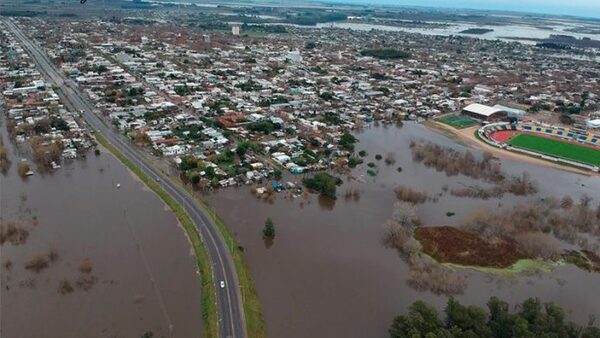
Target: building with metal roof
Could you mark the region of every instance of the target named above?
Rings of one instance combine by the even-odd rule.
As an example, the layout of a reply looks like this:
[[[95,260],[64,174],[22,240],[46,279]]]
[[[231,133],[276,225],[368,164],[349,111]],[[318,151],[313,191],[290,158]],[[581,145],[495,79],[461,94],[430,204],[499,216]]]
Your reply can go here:
[[[505,110],[476,103],[467,106],[463,108],[462,113],[478,120],[491,122],[492,121],[498,121],[507,119],[507,113]]]

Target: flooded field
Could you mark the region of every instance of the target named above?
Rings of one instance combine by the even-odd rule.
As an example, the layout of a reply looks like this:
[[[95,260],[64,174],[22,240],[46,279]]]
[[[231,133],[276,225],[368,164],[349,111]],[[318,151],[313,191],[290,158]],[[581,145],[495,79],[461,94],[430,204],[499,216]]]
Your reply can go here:
[[[356,135],[360,140],[355,150],[365,149],[370,155],[351,173],[357,178],[349,181],[344,174],[344,184],[338,188],[338,199],[333,203],[312,195],[306,200],[302,197],[293,198],[284,193],[278,194],[272,204],[251,196],[249,187],[227,189],[204,196],[222,217],[244,249],[263,307],[269,337],[387,337],[387,330],[394,316],[405,311],[412,302],[421,299],[442,306],[446,301],[446,297],[413,290],[406,283],[408,268],[396,251],[383,247],[384,222],[390,217],[396,198],[393,189],[400,184],[433,194],[440,193],[443,186],[456,187],[473,184],[473,180],[463,176],[448,177],[413,161],[409,146],[411,140],[423,139],[462,150],[466,147],[420,125],[407,124],[400,129],[395,127],[374,127]],[[511,278],[491,277],[475,271],[469,273],[466,294],[456,297],[463,303],[483,305],[494,294],[515,304],[533,295],[545,301],[555,301],[569,311],[569,318],[585,323],[590,314],[600,315],[600,295],[592,291],[600,282],[600,275],[582,271],[573,266],[562,266],[550,274],[522,276]],[[577,200],[583,193],[593,197],[596,204],[600,201],[600,180],[596,177],[590,177],[528,163],[502,158],[502,166],[507,173],[515,175],[528,171],[539,184],[539,192],[534,196],[518,197],[506,193],[502,199],[484,200],[454,197],[445,193],[436,203],[431,201],[419,205],[420,218],[428,225],[459,225],[471,212],[480,207],[497,208],[510,206],[520,201],[550,196],[561,197],[568,194]],[[267,217],[272,217],[277,235],[272,245],[266,245],[262,238],[262,229]],[[385,156],[389,151],[395,154],[396,163],[389,166],[375,159],[376,153]],[[360,199],[344,198],[349,187],[361,189]],[[373,177],[367,175],[367,162],[376,162],[378,174]],[[302,176],[289,176],[284,179],[300,182]],[[456,213],[451,218],[446,212]]]
[[[105,151],[99,157],[90,152],[86,160],[75,160],[50,175],[35,174],[23,180],[18,176],[16,167],[19,157],[12,149],[3,127],[4,144],[9,145],[12,165],[8,175],[0,177],[0,215],[3,221],[19,221],[27,227],[29,234],[24,244],[14,245],[7,242],[0,247],[0,281],[0,337],[140,337],[146,332],[152,332],[155,337],[195,337],[201,332],[200,289],[195,264],[188,242],[173,215],[154,194],[149,191],[127,171],[125,167]],[[37,268],[30,265],[35,258],[38,263]]]
[[[369,31],[373,29],[387,31],[398,31],[430,35],[441,35],[445,36],[452,35],[466,36],[483,39],[492,40],[498,39],[511,41],[515,39],[527,44],[536,44],[526,39],[543,39],[555,34],[561,34],[573,36],[579,39],[584,38],[595,40],[599,38],[597,34],[590,34],[568,31],[566,30],[575,27],[571,24],[565,24],[558,22],[554,25],[550,27],[541,28],[528,25],[518,25],[514,24],[506,25],[477,25],[470,23],[457,23],[441,28],[421,28],[403,27],[373,24],[369,24],[349,22],[331,22],[317,24],[317,28],[336,28]],[[474,27],[492,30],[484,34],[466,34],[460,32]]]

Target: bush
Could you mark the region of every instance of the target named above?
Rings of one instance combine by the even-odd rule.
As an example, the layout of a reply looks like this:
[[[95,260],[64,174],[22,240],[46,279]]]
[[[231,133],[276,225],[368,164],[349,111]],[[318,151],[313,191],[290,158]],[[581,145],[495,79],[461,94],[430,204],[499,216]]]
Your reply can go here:
[[[353,168],[357,166],[358,165],[363,163],[363,161],[361,158],[354,156],[350,156],[348,160],[348,166],[351,168]]]
[[[428,197],[427,193],[423,192],[416,191],[408,187],[404,186],[400,186],[393,190],[400,201],[408,202],[414,204],[418,204],[423,203],[427,201],[429,197]]]
[[[25,243],[29,235],[29,231],[24,224],[14,221],[0,221],[0,245],[2,245],[7,241],[13,245],[19,245]]]
[[[29,165],[25,162],[22,161],[17,164],[17,171],[19,175],[23,178],[25,178],[30,170],[30,169]]]
[[[352,135],[346,132],[340,138],[338,142],[339,146],[343,149],[351,151],[354,150],[354,144],[359,141]]]
[[[391,165],[396,163],[395,154],[392,152],[388,152],[386,155],[385,159],[385,163],[388,165]]]
[[[5,258],[2,265],[3,265],[6,271],[10,270],[12,268],[13,264],[12,260],[9,258]]]
[[[59,283],[58,290],[57,290],[59,294],[64,295],[70,293],[72,293],[74,290],[73,286],[71,284],[68,280],[61,280]]]
[[[466,280],[465,276],[458,272],[449,269],[426,257],[420,257],[417,255],[411,255],[409,259],[410,269],[408,283],[417,290],[428,291],[438,294],[450,295],[463,293],[466,287]]]
[[[191,183],[194,185],[198,185],[200,181],[200,175],[197,173],[192,173],[190,179]]]
[[[79,267],[80,272],[84,274],[88,274],[92,272],[93,267],[90,259],[89,258],[85,258],[81,263]]]
[[[6,147],[1,144],[1,141],[0,143],[0,173],[1,171],[4,175],[8,172],[11,163],[8,157],[8,151]],[[0,141],[1,139],[1,134],[0,136]]]
[[[36,255],[25,264],[25,269],[30,270],[36,273],[38,273],[42,271],[48,267],[49,265],[48,259],[43,255]]]
[[[76,284],[79,288],[85,291],[89,290],[94,286],[97,281],[97,277],[87,274],[86,275],[82,275],[77,279]]]

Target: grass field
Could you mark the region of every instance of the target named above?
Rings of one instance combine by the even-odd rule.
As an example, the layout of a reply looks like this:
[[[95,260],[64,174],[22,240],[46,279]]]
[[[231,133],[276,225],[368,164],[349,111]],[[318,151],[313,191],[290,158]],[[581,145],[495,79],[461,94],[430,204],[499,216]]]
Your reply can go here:
[[[478,123],[474,120],[468,117],[455,115],[447,115],[436,119],[436,121],[438,121],[451,126],[457,129],[461,129],[470,127]]]
[[[511,146],[533,151],[582,163],[600,166],[600,150],[575,144],[538,136],[527,134],[520,134],[508,141]]]

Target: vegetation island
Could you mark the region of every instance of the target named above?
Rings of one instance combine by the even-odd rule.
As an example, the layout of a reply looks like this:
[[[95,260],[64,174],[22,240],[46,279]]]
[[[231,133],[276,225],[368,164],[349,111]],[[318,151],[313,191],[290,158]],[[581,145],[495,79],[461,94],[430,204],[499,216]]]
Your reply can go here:
[[[462,34],[463,34],[482,35],[488,33],[493,32],[493,29],[481,28],[471,28],[458,32]]]

